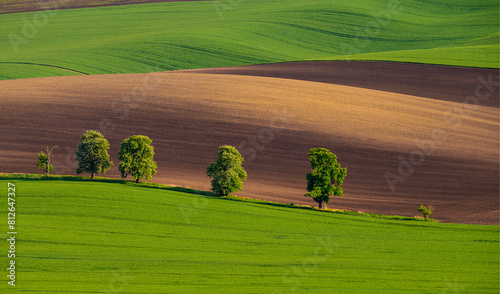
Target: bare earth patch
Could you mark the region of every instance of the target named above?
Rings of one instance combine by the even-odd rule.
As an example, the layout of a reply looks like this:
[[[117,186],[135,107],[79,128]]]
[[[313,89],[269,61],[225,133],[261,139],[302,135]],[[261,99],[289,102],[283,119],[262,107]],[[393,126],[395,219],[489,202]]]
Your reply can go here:
[[[315,205],[313,201],[303,196],[306,184],[305,175],[309,170],[307,151],[313,147],[325,147],[337,154],[340,162],[349,171],[344,185],[345,197],[332,199],[328,207],[375,213],[415,216],[418,206],[432,204],[437,208],[432,217],[447,222],[498,224],[499,190],[498,142],[499,138],[498,108],[487,105],[498,98],[498,86],[490,97],[471,107],[464,103],[397,93],[309,81],[256,76],[200,73],[186,71],[150,74],[77,76],[1,81],[0,131],[3,135],[0,150],[0,165],[2,172],[17,172],[36,173],[36,154],[47,145],[59,145],[54,164],[56,173],[73,174],[76,168],[74,154],[78,140],[85,129],[101,130],[111,143],[110,153],[116,167],[106,176],[119,177],[117,154],[122,140],[134,134],[148,135],[153,141],[159,169],[153,181],[207,190],[211,187],[204,168],[215,159],[218,146],[226,144],[237,146],[246,159],[244,166],[248,172],[248,179],[238,195],[282,202]],[[391,186],[385,177],[388,172],[401,178]],[[470,89],[464,90],[463,96],[474,95],[476,75]],[[458,114],[452,114],[457,109],[462,111]]]
[[[316,61],[314,62],[293,62],[269,64],[190,70],[190,72],[225,74],[273,77],[328,83],[378,90],[457,102],[463,102],[466,97],[474,94],[477,87],[481,85],[480,77],[485,78],[492,74],[498,80],[499,71],[495,69],[470,68],[421,64],[386,62],[344,61]],[[488,99],[481,101],[481,105],[499,107],[499,99]],[[482,94],[484,87],[479,90]]]

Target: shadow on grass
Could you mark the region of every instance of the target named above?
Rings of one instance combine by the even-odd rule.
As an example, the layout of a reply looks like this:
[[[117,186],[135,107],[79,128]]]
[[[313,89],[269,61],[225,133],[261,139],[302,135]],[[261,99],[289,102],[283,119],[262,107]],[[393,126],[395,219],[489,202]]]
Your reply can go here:
[[[96,182],[101,183],[110,183],[119,184],[136,187],[143,188],[148,188],[161,189],[186,193],[190,194],[210,196],[217,197],[217,195],[211,192],[192,189],[188,188],[173,186],[169,186],[161,184],[146,182],[141,182],[137,183],[132,180],[118,179],[114,179],[102,177],[94,177],[94,179],[90,179],[90,176],[81,176],[59,175],[53,175],[45,176],[47,175],[29,174],[14,174],[0,173],[0,180],[13,180],[20,179],[30,181],[64,181],[87,182],[92,183]]]
[[[383,219],[428,222],[438,222],[434,219],[426,220],[419,218],[394,215],[385,215],[334,209],[321,210],[321,209],[315,207],[303,205],[287,204],[250,198],[236,196],[232,195],[226,196],[219,196],[212,192],[174,186],[169,186],[155,183],[143,182],[135,183],[135,181],[120,179],[114,179],[102,177],[95,177],[91,180],[89,176],[48,175],[50,176],[34,174],[12,174],[0,173],[0,180],[12,180],[19,179],[31,181],[64,181],[95,182],[121,184],[134,187],[159,189],[209,197],[220,200],[233,201],[258,204],[284,208],[289,208],[313,211],[317,211],[321,213],[330,213],[355,216],[360,216]]]

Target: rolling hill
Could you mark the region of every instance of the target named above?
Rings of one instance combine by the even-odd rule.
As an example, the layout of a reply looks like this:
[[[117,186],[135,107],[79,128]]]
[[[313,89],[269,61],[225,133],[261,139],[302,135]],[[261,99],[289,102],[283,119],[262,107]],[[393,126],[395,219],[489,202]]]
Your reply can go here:
[[[0,16],[0,27],[5,34],[0,35],[0,43],[3,47],[0,59],[1,79],[9,79],[77,74],[144,73],[158,71],[311,60],[378,60],[412,62],[474,67],[499,68],[499,2],[490,0],[471,1],[439,1],[383,2],[371,0],[337,1],[260,0],[256,1],[215,2],[209,1],[142,4],[6,14]]]
[[[0,0],[0,187],[15,186],[16,288],[2,282],[0,292],[83,293],[499,293],[499,196],[500,180],[499,135],[500,4],[493,0],[398,1],[354,0],[254,0],[182,1],[160,0],[55,0],[51,11],[44,8],[49,2]],[[47,146],[59,145],[53,156],[54,175],[74,175],[77,166],[75,155],[77,143],[84,130],[100,130],[110,142],[110,155],[115,164],[105,177],[92,181],[80,177],[1,174],[6,173],[36,173],[36,154]],[[306,152],[315,146],[332,150],[347,170],[343,197],[332,198],[328,207],[347,211],[320,211],[300,205],[317,205],[304,195],[309,162]],[[243,154],[248,178],[237,197],[214,197],[205,170],[221,145],[233,145]],[[123,139],[140,134],[152,138],[158,170],[151,183],[134,183],[119,179],[117,152]],[[434,205],[433,222],[415,220],[419,205]],[[13,247],[3,241],[0,250],[6,253]],[[9,265],[7,254],[1,254],[1,265]]]
[[[418,65],[406,70],[406,75],[391,75],[388,67],[383,83],[377,83],[379,90],[320,82],[299,80],[303,64],[293,74],[293,62],[285,71],[289,78],[277,78],[276,66],[258,68],[262,76],[245,75],[250,69],[243,69],[241,75],[233,74],[237,69],[202,70],[143,74],[76,76],[1,81],[3,106],[0,112],[0,131],[7,138],[0,147],[0,164],[5,172],[35,173],[36,154],[46,146],[59,145],[54,164],[57,174],[74,174],[76,169],[75,149],[80,136],[87,129],[100,130],[110,140],[112,158],[117,165],[117,154],[121,141],[134,134],[148,135],[154,142],[159,169],[154,181],[209,191],[209,180],[205,174],[205,167],[214,160],[218,146],[229,144],[237,147],[246,159],[244,166],[248,172],[248,179],[239,195],[287,203],[292,202],[313,205],[313,201],[303,196],[306,187],[305,176],[309,169],[307,151],[314,147],[325,147],[337,154],[341,164],[349,169],[344,186],[345,197],[332,199],[331,207],[386,214],[414,216],[419,204],[432,204],[437,207],[433,217],[442,221],[472,223],[498,224],[498,140],[498,107],[493,104],[499,88],[494,87],[489,99],[478,100],[478,106],[464,103],[467,97],[474,94],[479,76],[492,78],[496,71],[483,69],[451,69],[459,79],[451,79],[446,68]],[[330,71],[343,72],[343,66],[327,66],[323,65],[310,65],[318,75],[311,78],[327,79]],[[423,89],[421,93],[406,94],[398,93],[400,84],[414,84],[413,90]],[[412,156],[412,173],[400,166]],[[386,178],[387,173],[406,176],[396,182]],[[455,95],[453,84],[463,86],[463,96]],[[116,167],[106,175],[119,177]],[[426,93],[442,93],[426,99]],[[403,74],[403,68],[391,67]],[[324,75],[318,73],[322,67]],[[427,79],[436,81],[428,84]]]
[[[15,289],[3,282],[0,286],[1,292],[72,293],[328,293],[339,291],[346,293],[416,293],[426,289],[425,293],[498,293],[499,277],[498,226],[484,226],[389,220],[343,215],[268,205],[260,203],[235,201],[166,189],[115,183],[48,179],[10,178],[1,176],[0,186],[7,187],[8,181],[16,185],[16,211],[17,279]],[[2,242],[0,250],[8,252],[8,242]],[[0,260],[8,262],[5,254]]]

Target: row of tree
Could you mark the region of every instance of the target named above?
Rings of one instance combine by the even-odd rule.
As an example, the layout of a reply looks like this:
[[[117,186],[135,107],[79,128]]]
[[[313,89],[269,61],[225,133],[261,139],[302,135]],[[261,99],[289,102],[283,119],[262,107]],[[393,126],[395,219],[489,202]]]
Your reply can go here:
[[[156,174],[157,164],[153,159],[154,155],[154,147],[151,145],[152,141],[149,137],[141,135],[135,135],[126,139],[121,143],[121,147],[117,157],[120,160],[119,169],[122,178],[126,178],[129,174],[137,182],[144,177],[148,180],[152,180],[152,176]],[[76,173],[81,174],[86,172],[90,174],[92,180],[95,174],[104,173],[114,165],[110,158],[108,151],[110,147],[109,143],[100,132],[89,130],[83,134],[78,143],[76,154],[78,165]],[[47,146],[47,155],[42,151],[38,153],[38,158],[37,167],[44,170],[46,175],[53,171],[53,167],[50,163],[53,149],[58,147],[54,146],[50,150]]]
[[[346,176],[346,168],[342,168],[338,162],[335,154],[324,148],[313,148],[308,151],[312,170],[306,175],[308,192],[304,195],[310,197],[319,204],[319,208],[326,208],[331,196],[343,196],[342,184]],[[247,174],[242,165],[244,159],[234,146],[220,146],[215,163],[210,164],[206,169],[207,176],[211,178],[212,191],[221,196],[226,196],[243,188],[243,183],[247,178]],[[120,161],[119,170],[123,179],[130,175],[137,182],[144,177],[149,180],[156,174],[157,164],[153,159],[155,153],[152,145],[152,140],[146,136],[140,135],[133,135],[122,142],[118,157]],[[90,173],[90,178],[94,179],[94,174],[104,173],[112,167],[114,163],[109,160],[109,143],[102,134],[96,131],[89,130],[84,133],[78,143],[76,158],[78,162],[77,174]],[[47,175],[54,170],[50,162],[53,149],[58,147],[54,146],[50,150],[47,146],[47,155],[42,150],[38,155],[37,167],[44,170]]]

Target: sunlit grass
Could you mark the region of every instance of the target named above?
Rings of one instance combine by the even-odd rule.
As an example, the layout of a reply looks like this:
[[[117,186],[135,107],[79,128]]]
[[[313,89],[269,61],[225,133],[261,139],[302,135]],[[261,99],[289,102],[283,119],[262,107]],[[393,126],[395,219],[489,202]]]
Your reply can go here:
[[[236,1],[223,12],[212,2],[191,2],[144,4],[108,7],[60,10],[47,15],[47,22],[38,21],[39,26],[29,27],[42,12],[18,13],[0,15],[2,53],[0,57],[1,79],[74,74],[63,70],[42,68],[34,65],[28,70],[25,63],[50,65],[88,74],[147,72],[290,61],[345,59],[402,61],[463,66],[498,68],[499,1],[472,1],[409,2],[364,0],[352,1],[334,1],[318,0],[308,1],[286,0]]]
[[[342,293],[410,293],[428,289],[430,293],[452,293],[459,290],[465,293],[494,293],[499,291],[499,236],[498,226],[448,224],[407,220],[392,220],[299,209],[267,203],[221,198],[191,190],[151,184],[135,184],[128,181],[101,179],[94,181],[69,177],[15,176],[3,175],[0,179],[0,187],[7,187],[8,181],[16,185],[16,208],[18,281],[15,290],[42,293],[75,292],[80,293],[113,293],[112,289],[127,293],[332,293],[332,289],[342,289]],[[8,242],[1,242],[0,250],[8,252]],[[2,265],[8,262],[6,254],[1,256]],[[5,277],[0,289],[8,289]]]

